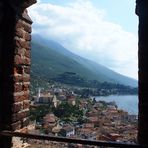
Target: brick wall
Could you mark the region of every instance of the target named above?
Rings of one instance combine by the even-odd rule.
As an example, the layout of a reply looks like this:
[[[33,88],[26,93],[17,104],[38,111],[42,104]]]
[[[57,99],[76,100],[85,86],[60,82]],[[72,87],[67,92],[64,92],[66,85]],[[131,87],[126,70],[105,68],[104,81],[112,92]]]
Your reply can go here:
[[[0,2],[0,68],[0,107],[0,130],[13,130],[13,131],[17,130],[22,129],[28,125],[29,121],[29,97],[30,75],[30,69],[31,59],[30,55],[31,45],[31,26],[32,22],[25,8],[36,2],[33,0],[27,0],[25,1],[12,1],[14,2],[8,1]],[[0,147],[7,147],[7,148],[11,147],[11,138],[0,137]]]
[[[4,68],[3,67],[2,76],[3,87],[2,90],[2,98],[4,98],[2,101],[3,114],[2,115],[3,125],[4,129],[13,130],[19,129],[23,127],[27,124],[28,119],[29,107],[29,99],[28,101],[29,96],[30,74],[30,48],[31,34],[30,36],[31,30],[31,21],[27,14],[26,9],[23,13],[23,15],[16,19],[14,16],[11,16],[11,19],[9,19],[8,23],[5,17],[4,23],[5,29],[4,27],[3,34],[3,38],[5,39],[2,48],[5,50],[2,50],[2,64]],[[11,14],[15,15],[17,14],[11,12]],[[9,33],[4,33],[9,30]]]
[[[31,26],[32,22],[29,17],[26,10],[23,13],[22,17],[19,18],[16,23],[14,40],[15,46],[14,64],[12,78],[13,76],[14,86],[13,101],[14,101],[12,105],[12,113],[13,111],[12,118],[12,125],[11,127],[13,130],[22,128],[28,124],[29,104],[29,99],[28,101],[29,95],[30,75],[30,64],[31,64],[30,60],[30,56],[31,44],[30,45],[31,37]]]

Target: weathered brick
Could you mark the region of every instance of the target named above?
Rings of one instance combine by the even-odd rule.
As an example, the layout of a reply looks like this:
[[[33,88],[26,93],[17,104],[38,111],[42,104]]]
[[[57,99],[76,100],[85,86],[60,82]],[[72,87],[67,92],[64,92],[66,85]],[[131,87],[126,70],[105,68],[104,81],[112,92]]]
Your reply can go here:
[[[23,76],[21,75],[13,75],[13,78],[14,82],[22,82],[23,80]]]
[[[24,48],[16,48],[15,50],[15,54],[21,56],[26,56],[26,49]],[[27,51],[29,51],[28,49]]]
[[[14,73],[15,75],[19,74],[22,75],[23,73],[23,66],[17,66],[19,67],[14,67]]]
[[[28,118],[24,118],[22,122],[22,127],[28,126],[29,124],[30,119]]]
[[[29,82],[30,80],[30,75],[24,75],[23,78],[24,83],[25,82]]]
[[[20,38],[22,38],[27,41],[31,41],[31,34],[30,33],[25,31],[24,29],[20,28],[16,28],[15,35],[19,37]]]
[[[15,41],[14,39],[16,46],[16,47],[20,48],[31,49],[31,46],[30,41],[26,41],[20,38],[15,38]]]
[[[30,103],[29,100],[25,100],[23,103],[23,109],[26,109],[30,107]]]
[[[24,73],[26,74],[30,74],[30,66],[25,66],[24,69]]]
[[[30,58],[26,58],[24,59],[23,60],[23,64],[26,65],[31,65],[31,59]]]
[[[26,41],[31,41],[31,34],[26,32],[24,38]]]
[[[16,27],[15,25],[16,29],[19,28],[23,28],[24,23],[20,18],[16,23]]]
[[[14,102],[20,102],[24,100],[22,96],[14,96]]]
[[[20,92],[19,94],[17,93],[19,95],[14,95],[14,102],[20,102],[26,100],[30,99],[29,98],[29,93],[27,92]],[[15,94],[16,94],[16,93],[15,92]]]
[[[11,124],[11,128],[13,131],[18,130],[21,128],[21,121],[18,121],[18,122]]]
[[[15,102],[20,102],[26,100],[27,100],[27,96],[15,96],[14,99]]]
[[[13,81],[16,82],[30,82],[30,74],[23,74],[23,75],[16,73],[16,74],[11,77],[13,77]]]
[[[31,65],[31,59],[29,58],[22,57],[18,55],[16,55],[14,61],[15,64],[20,66],[20,65],[24,66],[22,65]]]
[[[24,64],[23,61],[24,60],[20,57],[22,56],[16,55],[14,59],[14,63],[18,65]]]
[[[33,32],[32,31],[31,25],[28,23],[24,22],[24,26],[23,26],[25,31],[29,33]]]
[[[32,29],[30,24],[20,19],[19,19],[16,24],[16,28],[22,28],[27,32],[31,33]]]
[[[14,113],[18,112],[23,109],[23,103],[14,103],[12,109],[12,110]]]
[[[24,118],[28,117],[29,115],[29,110],[24,110],[26,111],[19,112],[12,115],[12,122],[16,122],[23,119]]]
[[[27,10],[25,8],[25,10],[22,14],[22,19],[26,21],[24,22],[30,23],[28,24],[32,24],[32,21],[28,14]]]
[[[25,91],[29,90],[30,84],[23,84],[23,91]]]
[[[19,96],[23,96],[24,94],[24,92],[22,91],[20,92],[14,92],[13,95],[14,97]]]
[[[14,90],[15,92],[19,92],[22,91],[23,87],[21,83],[15,83],[14,86]]]
[[[25,31],[21,28],[16,28],[15,35],[19,37],[20,38],[24,38],[25,34]]]
[[[26,50],[25,54],[23,55],[26,56],[27,58],[31,58],[31,51],[30,50]]]

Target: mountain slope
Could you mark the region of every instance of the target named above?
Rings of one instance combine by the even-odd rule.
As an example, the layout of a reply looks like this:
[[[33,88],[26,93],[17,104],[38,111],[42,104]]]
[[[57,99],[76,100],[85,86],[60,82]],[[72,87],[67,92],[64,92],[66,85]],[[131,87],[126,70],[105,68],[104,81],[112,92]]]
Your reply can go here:
[[[124,85],[137,86],[137,81],[119,74],[105,67],[87,59],[81,57],[72,53],[59,44],[53,41],[44,39],[39,36],[35,35],[33,36],[32,45],[32,75],[37,76],[39,76],[48,80],[52,78],[58,77],[58,75],[59,75],[66,72],[71,72],[76,73],[82,77],[83,78],[90,80],[97,80],[101,82],[110,82],[124,84]]]

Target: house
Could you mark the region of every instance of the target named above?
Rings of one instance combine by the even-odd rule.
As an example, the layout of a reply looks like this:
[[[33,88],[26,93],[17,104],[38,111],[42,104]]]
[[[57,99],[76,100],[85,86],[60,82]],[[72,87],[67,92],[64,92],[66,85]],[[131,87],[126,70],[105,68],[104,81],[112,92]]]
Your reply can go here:
[[[63,127],[60,132],[59,134],[65,137],[70,137],[75,135],[75,131],[74,127],[73,127],[69,125],[64,127]]]
[[[98,125],[99,121],[99,118],[96,116],[92,116],[94,117],[88,117],[88,121],[89,123],[93,123],[94,125]]]
[[[108,133],[108,137],[112,140],[110,141],[116,141],[121,138],[122,138],[124,137],[119,134],[115,133],[110,133],[109,135]]]
[[[59,95],[58,94],[57,99],[61,101],[66,101],[66,96],[62,94],[63,95]]]
[[[62,125],[61,127],[58,123],[56,126],[52,128],[52,134],[53,132],[55,136],[58,136],[58,133],[61,131],[62,127]]]
[[[97,136],[97,134],[94,130],[90,128],[87,128],[83,127],[85,128],[80,128],[77,132],[78,135],[83,139],[96,140]]]
[[[44,117],[43,118],[43,127],[47,129],[47,128],[51,128],[55,127],[58,119],[54,114],[50,113],[48,114]]]
[[[68,103],[74,106],[76,105],[76,99],[74,95],[68,95],[67,97],[66,95]]]
[[[62,102],[58,100],[55,94],[52,101],[54,107],[57,108],[58,106],[58,105]]]
[[[35,103],[36,104],[47,104],[51,103],[53,96],[54,95],[52,95],[48,92],[49,93],[46,92],[42,93],[40,91],[38,95],[34,97]]]
[[[83,127],[91,129],[94,129],[94,123],[86,123],[82,125],[84,126]]]

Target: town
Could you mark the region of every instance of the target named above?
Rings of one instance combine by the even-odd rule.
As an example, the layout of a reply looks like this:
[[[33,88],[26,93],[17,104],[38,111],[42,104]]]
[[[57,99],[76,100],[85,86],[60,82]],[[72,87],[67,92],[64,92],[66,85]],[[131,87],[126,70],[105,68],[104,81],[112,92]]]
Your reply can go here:
[[[94,97],[86,96],[88,97],[81,96],[77,94],[73,91],[69,89],[60,87],[62,88],[52,86],[48,89],[44,90],[39,88],[37,94],[31,97],[30,100],[31,107],[30,110],[30,124],[27,132],[35,134],[45,134],[51,136],[59,136],[71,138],[84,139],[105,141],[128,142],[132,143],[136,143],[137,135],[137,115],[131,115],[127,112],[122,110],[118,108],[115,102],[110,102],[108,103],[104,101],[97,101]],[[83,147],[82,145],[78,145],[72,144],[70,146],[64,143],[55,143],[48,141],[29,140],[26,142],[32,145],[37,145],[41,144],[48,145],[48,146],[52,144],[57,145],[54,147],[61,147],[63,144],[63,147]]]

